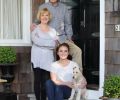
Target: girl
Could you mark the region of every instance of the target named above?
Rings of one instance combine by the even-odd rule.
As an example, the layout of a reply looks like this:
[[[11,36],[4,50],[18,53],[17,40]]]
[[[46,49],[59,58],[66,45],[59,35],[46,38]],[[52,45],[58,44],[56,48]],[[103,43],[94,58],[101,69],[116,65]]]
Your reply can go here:
[[[78,64],[68,59],[69,51],[69,45],[67,43],[63,43],[59,45],[56,51],[57,51],[57,54],[59,58],[59,60],[53,63],[52,63],[51,67],[51,71],[50,76],[51,76],[51,80],[48,80],[46,83],[46,88],[48,99],[49,100],[63,100],[69,98],[71,94],[71,90],[73,87],[73,67],[78,66]],[[85,87],[87,83],[86,84],[86,80],[84,80],[82,84],[78,87],[83,88]]]

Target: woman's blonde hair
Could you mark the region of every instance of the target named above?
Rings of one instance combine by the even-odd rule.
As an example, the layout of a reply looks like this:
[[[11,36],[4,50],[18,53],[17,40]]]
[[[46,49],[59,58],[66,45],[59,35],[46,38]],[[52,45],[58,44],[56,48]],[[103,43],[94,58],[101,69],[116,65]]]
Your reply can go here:
[[[40,20],[41,15],[47,12],[49,15],[49,22],[51,20],[52,16],[50,12],[47,8],[43,8],[43,9],[38,10],[37,17],[38,20]]]

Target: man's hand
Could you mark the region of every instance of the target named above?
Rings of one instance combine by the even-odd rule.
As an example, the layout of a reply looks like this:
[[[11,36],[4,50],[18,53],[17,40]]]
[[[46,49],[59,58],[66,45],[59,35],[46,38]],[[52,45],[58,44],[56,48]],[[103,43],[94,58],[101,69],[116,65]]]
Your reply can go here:
[[[64,42],[67,43],[68,45],[72,43],[74,44],[74,42],[70,39],[68,39]]]
[[[72,40],[73,39],[68,39],[68,41],[74,43]]]
[[[30,26],[30,30],[31,32],[38,26],[34,23],[32,23]]]

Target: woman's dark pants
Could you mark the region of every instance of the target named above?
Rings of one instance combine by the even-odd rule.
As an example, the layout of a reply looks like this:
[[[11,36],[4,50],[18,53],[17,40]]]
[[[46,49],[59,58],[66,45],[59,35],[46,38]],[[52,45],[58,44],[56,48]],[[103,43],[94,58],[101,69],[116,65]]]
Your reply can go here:
[[[34,74],[34,89],[36,100],[46,100],[46,93],[45,84],[46,80],[50,79],[49,78],[49,72],[45,71],[45,70],[38,68],[33,68]]]

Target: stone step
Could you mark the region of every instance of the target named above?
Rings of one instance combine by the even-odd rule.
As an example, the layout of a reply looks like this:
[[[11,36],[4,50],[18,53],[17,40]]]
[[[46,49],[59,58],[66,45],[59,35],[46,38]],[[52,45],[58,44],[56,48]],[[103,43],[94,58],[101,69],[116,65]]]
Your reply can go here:
[[[36,100],[35,95],[33,94],[29,94],[26,96],[30,99],[28,100]],[[67,100],[66,98],[65,100]]]
[[[28,100],[36,100],[35,95],[33,94],[29,94],[26,96],[30,99]]]
[[[29,94],[26,96],[30,99],[28,100],[36,100],[35,95],[33,94]]]

